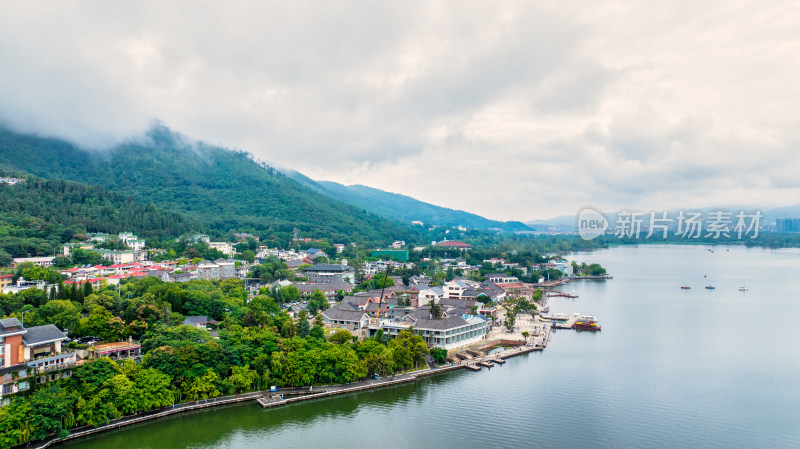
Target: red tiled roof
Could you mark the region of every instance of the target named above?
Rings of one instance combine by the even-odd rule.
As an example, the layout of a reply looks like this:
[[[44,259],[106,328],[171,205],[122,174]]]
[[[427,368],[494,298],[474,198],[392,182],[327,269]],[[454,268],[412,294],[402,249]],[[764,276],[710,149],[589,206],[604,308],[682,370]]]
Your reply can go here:
[[[463,242],[457,241],[444,241],[446,242],[442,242],[438,243],[438,246],[443,247],[465,248],[472,248],[472,245],[467,244]]]
[[[12,277],[15,275],[11,274],[3,274],[5,275],[0,275],[0,279],[14,278]]]

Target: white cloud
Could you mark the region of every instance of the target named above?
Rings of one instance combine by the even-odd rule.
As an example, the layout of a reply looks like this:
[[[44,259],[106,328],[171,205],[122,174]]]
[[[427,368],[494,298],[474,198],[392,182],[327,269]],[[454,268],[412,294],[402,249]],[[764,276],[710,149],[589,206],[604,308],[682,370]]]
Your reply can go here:
[[[141,133],[156,119],[187,135],[209,142],[245,149],[264,159],[320,179],[365,184],[501,219],[524,219],[572,213],[588,203],[611,210],[625,207],[658,208],[741,202],[771,206],[798,202],[800,182],[793,169],[800,161],[795,152],[800,114],[795,104],[800,95],[799,20],[790,2],[735,3],[716,1],[697,6],[694,2],[645,3],[629,1],[592,3],[569,1],[553,6],[528,2],[332,2],[149,2],[123,4],[103,2],[25,2],[5,4],[0,20],[0,119],[18,130],[68,138],[98,148]]]

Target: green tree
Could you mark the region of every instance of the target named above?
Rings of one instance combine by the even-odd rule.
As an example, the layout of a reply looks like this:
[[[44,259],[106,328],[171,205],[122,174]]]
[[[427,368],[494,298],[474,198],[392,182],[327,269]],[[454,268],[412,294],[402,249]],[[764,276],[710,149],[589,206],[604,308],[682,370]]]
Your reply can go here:
[[[448,355],[448,351],[442,348],[438,347],[430,348],[430,354],[434,361],[439,364],[445,363]]]
[[[329,337],[329,341],[333,343],[340,344],[344,344],[352,341],[352,334],[348,330],[340,328],[333,332]]]
[[[219,378],[217,374],[212,370],[208,369],[205,373],[199,376],[187,379],[183,386],[183,391],[186,398],[190,400],[195,400],[206,399],[221,395],[215,385]]]

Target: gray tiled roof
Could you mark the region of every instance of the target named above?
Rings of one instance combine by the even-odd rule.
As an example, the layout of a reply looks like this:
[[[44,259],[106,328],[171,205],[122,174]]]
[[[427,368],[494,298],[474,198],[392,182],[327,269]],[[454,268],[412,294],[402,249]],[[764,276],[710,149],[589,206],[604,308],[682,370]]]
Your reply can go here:
[[[348,265],[336,264],[317,264],[312,266],[305,269],[304,271],[307,272],[350,272],[354,271],[353,267]]]
[[[337,304],[322,312],[323,316],[329,320],[357,322],[362,320],[366,314],[360,310],[354,310],[348,305]]]
[[[187,316],[183,322],[182,324],[187,325],[193,325],[204,324],[209,321],[207,316]]]
[[[417,319],[414,325],[415,329],[426,330],[444,330],[451,329],[463,326],[467,323],[465,319],[460,316],[451,316],[441,319],[433,319],[421,318]]]
[[[450,298],[443,298],[439,300],[438,304],[442,306],[451,306],[463,308],[469,308],[476,305],[478,301],[466,299]]]
[[[16,318],[7,318],[5,319],[0,319],[0,325],[2,328],[17,327],[22,327],[22,325],[18,319]]]
[[[322,292],[343,290],[344,291],[352,291],[354,286],[349,283],[294,283],[296,284],[291,284],[299,290],[297,291],[309,293],[318,290]]]
[[[8,318],[6,319],[0,319],[0,336],[11,334],[16,334],[25,333],[27,329],[25,329],[17,318]]]
[[[49,325],[38,326],[27,328],[27,332],[23,335],[22,339],[25,345],[29,346],[41,343],[58,340],[64,340],[68,337],[53,324],[47,324]]]

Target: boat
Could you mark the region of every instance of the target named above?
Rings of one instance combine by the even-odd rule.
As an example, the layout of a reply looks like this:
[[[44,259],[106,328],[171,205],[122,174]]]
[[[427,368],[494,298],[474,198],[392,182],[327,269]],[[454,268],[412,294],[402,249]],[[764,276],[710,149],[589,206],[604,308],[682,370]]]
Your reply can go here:
[[[704,288],[710,290],[716,289],[715,288],[715,286],[711,285],[709,285]]]
[[[682,286],[679,288],[686,290],[691,289],[691,287],[689,286]]]
[[[740,291],[744,292],[749,290],[750,289],[746,286],[746,282],[743,281],[743,284],[740,288],[739,286],[739,291]]]
[[[577,330],[600,331],[601,327],[597,322],[596,317],[592,316],[580,316],[576,321],[572,327]]]
[[[547,314],[540,315],[541,318],[546,320],[557,321],[566,321],[569,319],[567,315],[563,313],[555,313],[551,315],[545,315]]]

